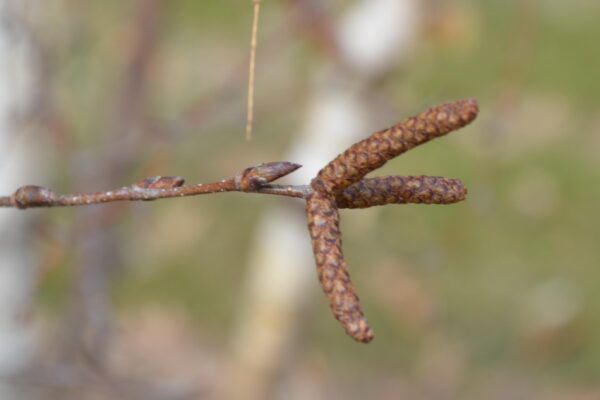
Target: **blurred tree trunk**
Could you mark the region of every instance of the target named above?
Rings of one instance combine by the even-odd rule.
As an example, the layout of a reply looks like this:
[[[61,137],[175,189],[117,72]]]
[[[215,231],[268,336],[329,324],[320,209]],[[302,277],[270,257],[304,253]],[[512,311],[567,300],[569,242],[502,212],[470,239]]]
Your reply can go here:
[[[11,385],[11,379],[26,369],[34,352],[34,334],[27,321],[29,315],[33,291],[35,258],[31,239],[32,231],[31,226],[35,213],[24,214],[14,210],[1,210],[0,216],[0,399],[21,399],[25,397],[19,387]],[[29,0],[0,0],[0,191],[10,193],[24,182],[32,182],[36,176],[35,159],[31,145],[23,134],[18,117],[27,107],[33,89],[26,84],[35,80],[31,77],[35,73],[32,63],[32,56],[25,29],[21,22],[22,14]]]
[[[306,184],[315,176],[319,169],[359,137],[370,133],[367,108],[363,101],[369,90],[381,75],[393,68],[412,45],[417,31],[420,2],[415,0],[359,0],[340,21],[330,21],[333,38],[316,37],[314,31],[309,33],[329,51],[315,77],[304,128],[296,136],[296,141],[283,159],[301,163],[303,168],[290,177],[295,184]],[[318,285],[304,211],[304,203],[285,204],[264,215],[255,236],[255,242],[250,252],[246,288],[233,345],[234,366],[226,397],[233,399],[253,399],[278,398],[275,381],[285,376],[284,361],[296,352],[299,336],[303,334],[301,319],[302,308],[316,298]],[[314,13],[314,1],[297,1],[299,9],[308,8]],[[298,398],[313,398],[314,393],[300,393]],[[340,340],[350,340],[340,328]],[[286,390],[284,398],[292,398]],[[330,42],[336,47],[331,51]],[[327,303],[321,300],[320,307]]]
[[[103,125],[106,133],[101,150],[96,157],[87,157],[73,174],[79,191],[111,187],[116,182],[126,181],[128,173],[135,165],[135,154],[138,149],[151,145],[153,138],[147,122],[148,112],[146,99],[151,67],[157,48],[163,5],[160,0],[137,0],[132,3],[132,16],[124,37],[124,62],[114,88],[114,97],[104,120],[97,121]],[[74,292],[70,304],[68,329],[65,346],[66,357],[71,361],[81,359],[88,368],[105,370],[114,329],[114,310],[110,298],[110,292],[115,276],[123,268],[121,249],[124,240],[117,231],[116,226],[128,204],[112,207],[92,207],[79,209],[76,213],[75,235],[79,238],[71,249],[77,256],[77,268],[73,283]]]

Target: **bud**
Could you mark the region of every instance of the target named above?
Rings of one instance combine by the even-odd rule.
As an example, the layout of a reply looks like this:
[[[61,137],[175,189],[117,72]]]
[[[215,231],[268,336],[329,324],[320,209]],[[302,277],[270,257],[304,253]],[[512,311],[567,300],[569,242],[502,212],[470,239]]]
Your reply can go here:
[[[48,207],[52,206],[56,196],[53,192],[46,188],[33,185],[27,185],[19,188],[13,195],[16,207],[20,209],[24,209],[34,207]]]
[[[247,192],[256,190],[265,185],[293,172],[302,166],[301,165],[289,162],[269,162],[245,169],[241,174],[238,174],[235,178],[236,185],[239,189]]]

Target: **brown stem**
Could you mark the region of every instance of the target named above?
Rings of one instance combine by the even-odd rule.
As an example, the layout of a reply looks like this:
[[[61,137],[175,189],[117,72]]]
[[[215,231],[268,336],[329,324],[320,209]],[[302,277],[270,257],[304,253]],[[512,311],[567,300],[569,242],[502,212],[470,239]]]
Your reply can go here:
[[[143,179],[133,185],[96,193],[57,195],[48,189],[40,186],[28,185],[19,188],[13,195],[0,197],[0,208],[17,208],[21,209],[47,207],[79,206],[121,201],[150,201],[159,199],[236,191],[241,192],[273,195],[296,198],[307,199],[314,191],[309,185],[280,185],[267,183],[283,175],[269,175],[273,170],[268,169],[267,176],[256,171],[265,171],[265,166],[276,165],[275,170],[284,171],[284,175],[290,173],[285,170],[298,165],[283,162],[263,164],[257,167],[248,168],[234,178],[212,183],[183,186],[184,179],[176,176],[156,176]],[[365,208],[390,204],[451,204],[465,200],[467,190],[460,180],[440,177],[424,176],[389,176],[387,177],[365,178],[345,189],[334,197],[339,208]]]
[[[236,191],[271,194],[289,197],[305,198],[307,194],[307,186],[269,186],[268,183],[298,169],[301,165],[288,162],[274,162],[259,165],[255,167],[247,168],[235,177],[217,182],[184,186],[182,177],[165,177],[159,176],[142,179],[138,183],[118,189],[86,194],[79,194],[57,195],[48,189],[40,186],[29,185],[21,187],[11,196],[0,197],[0,207],[11,207],[21,209],[43,207],[77,206],[122,201],[148,201],[166,198],[193,196],[212,193],[218,193]]]
[[[57,195],[48,189],[40,186],[28,185],[19,188],[13,195],[0,197],[0,208],[17,208],[22,209],[48,207],[80,206],[122,201],[149,201],[168,198],[194,196],[213,193],[240,192],[263,194],[305,199],[313,193],[313,189],[308,185],[285,185],[269,184],[273,177],[255,176],[255,168],[260,168],[266,164],[247,169],[236,177],[217,182],[184,186],[182,177],[173,176],[156,176],[143,179],[133,185],[97,193]],[[465,199],[467,190],[460,180],[440,177],[422,176],[388,176],[390,177],[366,178],[345,189],[335,197],[338,208],[366,208],[389,204],[452,204]],[[295,166],[298,164],[286,163]]]

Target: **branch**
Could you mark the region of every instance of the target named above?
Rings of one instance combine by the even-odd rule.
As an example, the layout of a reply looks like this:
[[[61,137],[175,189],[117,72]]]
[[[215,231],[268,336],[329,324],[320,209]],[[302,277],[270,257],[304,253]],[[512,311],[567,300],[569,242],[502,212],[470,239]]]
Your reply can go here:
[[[277,185],[272,182],[297,170],[301,165],[285,161],[267,163],[245,169],[232,178],[213,183],[184,186],[184,179],[177,176],[159,176],[143,179],[132,185],[115,190],[88,194],[58,195],[43,187],[29,185],[21,187],[11,196],[0,197],[0,207],[26,208],[88,205],[118,201],[147,201],[165,198],[192,196],[213,193],[234,192],[257,193],[299,198],[306,200],[306,212],[319,279],[335,317],[343,326],[347,334],[357,341],[366,343],[372,340],[374,335],[362,312],[358,297],[352,285],[342,251],[338,209],[343,208],[365,208],[389,204],[419,203],[424,204],[452,204],[465,199],[467,190],[460,180],[440,177],[420,176],[396,176],[364,178],[368,173],[379,168],[393,158],[417,146],[465,126],[474,120],[478,113],[478,106],[475,100],[468,99],[441,105],[407,119],[388,129],[377,132],[352,146],[321,169],[310,185]]]
[[[77,206],[123,201],[149,201],[167,198],[194,196],[213,193],[219,193],[236,191],[243,192],[261,193],[291,197],[304,198],[307,194],[308,186],[292,186],[270,185],[267,184],[298,169],[301,165],[288,162],[274,162],[248,168],[235,177],[211,183],[184,186],[184,178],[176,176],[157,176],[143,179],[132,185],[113,190],[92,193],[78,194],[57,195],[47,188],[31,185],[22,186],[13,195],[0,197],[0,207],[11,207],[21,209],[45,207],[54,207]]]
[[[0,197],[0,208],[9,208],[26,209],[31,208],[81,206],[122,201],[150,201],[168,198],[194,196],[213,193],[238,192],[264,194],[306,199],[314,192],[310,185],[277,185],[268,183],[295,171],[300,165],[288,162],[273,162],[245,169],[253,174],[264,168],[277,168],[283,171],[281,175],[267,179],[259,175],[243,181],[244,172],[233,178],[211,183],[183,186],[184,178],[176,176],[156,176],[143,179],[132,185],[113,190],[91,193],[58,195],[44,187],[32,185],[21,186],[13,195]],[[424,176],[390,176],[364,179],[342,191],[336,198],[338,208],[365,208],[390,204],[452,204],[466,199],[467,190],[460,180],[440,177]]]

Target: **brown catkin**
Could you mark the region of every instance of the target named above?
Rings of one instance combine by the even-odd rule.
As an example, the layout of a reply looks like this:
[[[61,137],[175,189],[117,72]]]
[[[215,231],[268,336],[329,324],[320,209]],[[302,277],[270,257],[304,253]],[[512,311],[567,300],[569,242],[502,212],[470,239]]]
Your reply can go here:
[[[337,320],[341,323],[347,334],[357,341],[367,343],[373,339],[374,335],[363,314],[358,297],[351,282],[346,263],[343,256],[341,234],[339,228],[339,214],[333,196],[315,191],[307,199],[306,209],[308,220],[308,225],[318,272],[318,277],[323,290],[328,298],[332,312]]]
[[[388,161],[414,147],[458,129],[474,120],[478,112],[478,106],[476,101],[472,99],[466,99],[434,107],[387,129],[374,133],[369,137],[353,145],[343,153],[338,156],[321,170],[311,184],[314,189],[322,192],[337,193],[362,179],[368,173],[382,166]]]
[[[389,176],[387,177],[365,178],[345,189],[336,195],[336,203],[339,208],[364,208],[389,204],[404,204],[408,203],[425,204],[451,204],[464,200],[468,191],[460,180],[433,176]]]

